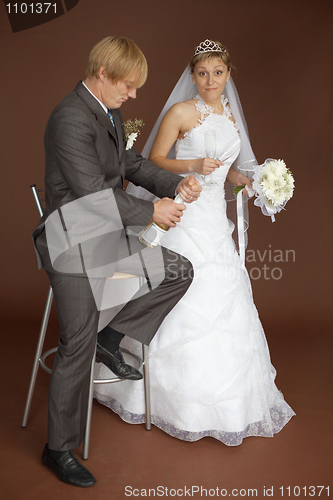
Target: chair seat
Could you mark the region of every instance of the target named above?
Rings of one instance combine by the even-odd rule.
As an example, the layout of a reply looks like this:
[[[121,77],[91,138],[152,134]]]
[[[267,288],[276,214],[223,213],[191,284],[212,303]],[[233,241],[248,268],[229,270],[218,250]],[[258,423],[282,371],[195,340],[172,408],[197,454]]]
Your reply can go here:
[[[112,280],[121,279],[126,279],[135,278],[139,278],[139,276],[131,274],[120,272],[115,272],[113,276],[107,279],[114,279]]]

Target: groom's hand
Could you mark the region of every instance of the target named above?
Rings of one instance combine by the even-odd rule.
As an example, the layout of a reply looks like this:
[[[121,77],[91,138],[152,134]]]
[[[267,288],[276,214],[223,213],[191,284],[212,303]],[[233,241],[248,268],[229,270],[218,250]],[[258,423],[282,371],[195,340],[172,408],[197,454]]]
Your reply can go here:
[[[182,181],[178,184],[177,188],[177,192],[182,198],[185,202],[190,203],[197,200],[202,190],[201,186],[198,182],[193,174],[192,174],[182,179]]]
[[[164,225],[168,227],[175,227],[177,222],[180,222],[183,212],[186,208],[185,204],[174,203],[172,199],[166,197],[159,200],[154,203],[154,211],[152,219],[155,223],[160,225]]]

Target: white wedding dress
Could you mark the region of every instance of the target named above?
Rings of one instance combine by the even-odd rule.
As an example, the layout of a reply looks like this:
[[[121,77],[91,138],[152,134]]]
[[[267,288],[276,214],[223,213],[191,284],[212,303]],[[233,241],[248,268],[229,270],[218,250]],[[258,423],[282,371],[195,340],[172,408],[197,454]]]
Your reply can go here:
[[[172,436],[193,442],[206,436],[214,437],[227,445],[239,445],[246,436],[271,436],[281,430],[294,414],[274,384],[276,372],[272,365],[266,340],[253,300],[250,282],[246,271],[242,266],[232,238],[233,224],[227,219],[224,195],[224,182],[229,168],[239,153],[240,141],[236,152],[219,168],[212,174],[206,177],[199,200],[188,205],[179,224],[167,232],[162,241],[162,245],[184,255],[192,262],[194,269],[194,280],[187,292],[166,318],[149,346],[149,360],[150,366],[152,423]],[[201,121],[176,143],[176,159],[202,158],[206,156],[205,133],[213,130],[216,138],[216,157],[224,160],[231,141],[237,141],[239,136],[223,96],[224,114],[215,114],[198,95],[196,107],[201,113]],[[95,385],[95,396],[99,402],[109,407],[128,423],[145,423],[145,411],[143,382],[124,381],[119,384]],[[141,354],[141,344],[125,336],[121,346]],[[97,364],[95,376],[107,379],[112,374],[103,364]]]

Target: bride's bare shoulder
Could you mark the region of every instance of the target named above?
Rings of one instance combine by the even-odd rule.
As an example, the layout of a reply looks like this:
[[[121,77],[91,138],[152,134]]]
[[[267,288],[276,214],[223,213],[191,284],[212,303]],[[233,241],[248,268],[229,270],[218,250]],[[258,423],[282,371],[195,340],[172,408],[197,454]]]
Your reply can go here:
[[[196,109],[195,105],[197,101],[195,100],[197,99],[192,99],[185,101],[174,104],[170,109],[169,112],[175,115],[179,115],[183,116],[185,114],[183,113],[188,114],[195,113]]]
[[[174,104],[169,110],[165,116],[162,124],[169,127],[173,126],[175,130],[179,132],[178,138],[182,138],[185,133],[197,125],[201,115],[196,108],[197,99],[191,99],[186,101],[185,101]]]

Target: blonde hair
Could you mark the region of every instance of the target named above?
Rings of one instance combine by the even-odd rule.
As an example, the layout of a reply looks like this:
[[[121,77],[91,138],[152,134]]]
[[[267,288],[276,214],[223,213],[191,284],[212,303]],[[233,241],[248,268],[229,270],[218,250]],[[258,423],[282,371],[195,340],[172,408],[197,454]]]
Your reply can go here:
[[[196,52],[197,47],[194,48],[192,57],[189,64],[192,74],[194,71],[194,69],[198,62],[215,57],[219,59],[224,62],[230,71],[233,67],[228,50],[218,40],[213,42],[218,45],[223,51],[212,51],[202,52],[195,55],[195,50]]]
[[[120,37],[110,36],[105,38],[95,45],[91,51],[89,56],[88,65],[86,71],[86,78],[95,76],[97,78],[100,67],[105,65],[107,77],[114,82],[126,79],[129,76],[133,77],[133,86],[137,88],[141,87],[145,82],[147,78],[148,68],[146,59],[143,53],[135,43],[126,37]]]

